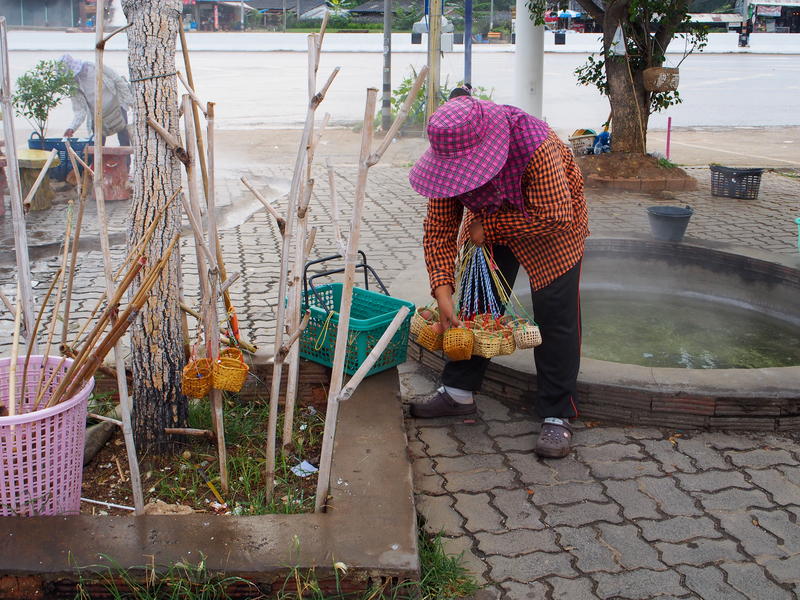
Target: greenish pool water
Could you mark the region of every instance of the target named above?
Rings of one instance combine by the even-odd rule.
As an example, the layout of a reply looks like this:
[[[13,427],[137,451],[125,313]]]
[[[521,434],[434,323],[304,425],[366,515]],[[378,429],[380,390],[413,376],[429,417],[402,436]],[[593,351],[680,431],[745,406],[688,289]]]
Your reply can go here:
[[[635,292],[581,290],[582,323],[582,356],[605,361],[655,367],[709,369],[783,367],[800,365],[800,327],[758,312],[723,303],[678,296],[666,296]]]

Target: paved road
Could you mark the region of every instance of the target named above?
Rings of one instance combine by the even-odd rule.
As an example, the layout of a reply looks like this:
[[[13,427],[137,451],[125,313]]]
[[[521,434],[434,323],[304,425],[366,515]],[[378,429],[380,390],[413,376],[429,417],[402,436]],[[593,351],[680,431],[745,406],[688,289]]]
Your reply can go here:
[[[650,130],[666,129],[669,116],[673,127],[784,127],[800,125],[800,55],[711,54],[690,56],[681,66],[680,93],[683,103],[651,117]],[[202,99],[217,102],[217,126],[222,129],[278,128],[301,127],[305,118],[307,61],[304,54],[297,52],[199,52],[192,55],[192,64],[197,90]],[[556,130],[570,133],[579,128],[597,128],[608,118],[610,103],[593,88],[577,85],[573,70],[586,61],[586,54],[548,54],[544,64],[544,117]],[[321,79],[325,80],[336,66],[341,67],[321,110],[331,113],[331,126],[350,126],[363,120],[366,87],[382,88],[382,56],[378,53],[323,53],[319,71]],[[473,65],[473,83],[493,91],[493,99],[501,103],[513,103],[514,54],[509,53],[475,54]],[[425,53],[399,53],[394,58],[392,78],[393,89],[426,63]],[[11,52],[11,74],[14,79],[43,59],[57,59],[62,51]],[[463,78],[463,55],[447,54],[442,62],[442,83],[449,77],[450,85]],[[71,103],[67,102],[53,111],[50,121],[50,135],[59,136],[71,122]],[[106,64],[124,74],[128,71],[126,53],[106,52]],[[16,138],[22,140],[30,136],[31,128],[22,118],[16,118]],[[75,57],[94,61],[93,52],[74,52]]]

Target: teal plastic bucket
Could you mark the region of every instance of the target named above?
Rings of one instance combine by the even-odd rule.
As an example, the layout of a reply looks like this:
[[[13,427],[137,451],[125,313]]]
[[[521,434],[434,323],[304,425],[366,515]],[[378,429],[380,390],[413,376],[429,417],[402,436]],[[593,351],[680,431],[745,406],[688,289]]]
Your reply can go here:
[[[795,222],[798,226],[798,247],[800,251],[800,217],[795,219]]]

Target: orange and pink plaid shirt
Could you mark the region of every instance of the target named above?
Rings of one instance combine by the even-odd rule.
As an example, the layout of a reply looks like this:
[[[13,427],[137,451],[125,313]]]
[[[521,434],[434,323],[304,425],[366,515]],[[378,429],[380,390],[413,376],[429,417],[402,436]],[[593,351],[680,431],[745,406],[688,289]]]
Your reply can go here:
[[[427,216],[424,222],[424,253],[432,291],[442,285],[455,286],[453,271],[458,249],[468,238],[469,225],[476,219],[482,219],[486,243],[508,246],[528,274],[534,291],[540,289],[574,266],[583,255],[585,238],[589,235],[587,206],[585,200],[583,178],[570,150],[551,130],[548,137],[533,154],[523,174],[521,183],[528,219],[519,210],[504,202],[499,211],[489,215],[467,211],[464,218],[464,205],[456,198],[432,198],[428,201]]]

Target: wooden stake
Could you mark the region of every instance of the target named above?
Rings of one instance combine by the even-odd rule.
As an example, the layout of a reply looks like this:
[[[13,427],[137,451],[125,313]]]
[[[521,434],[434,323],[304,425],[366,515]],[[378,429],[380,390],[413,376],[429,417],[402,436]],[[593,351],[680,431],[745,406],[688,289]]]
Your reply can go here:
[[[279,214],[275,208],[259,193],[245,177],[241,177],[242,182],[264,206],[273,217],[277,224],[282,237],[285,235],[286,222]]]
[[[96,46],[95,117],[94,188],[100,231],[100,239],[103,258],[107,295],[110,299],[115,295],[109,245],[103,183],[102,117],[104,46],[103,29],[104,19],[99,17],[96,21]],[[136,515],[144,514],[144,504],[139,467],[131,423],[131,400],[128,393],[123,347],[121,341],[117,340],[114,347],[116,369],[125,443],[130,472]],[[97,16],[104,16],[105,0],[96,0]]]
[[[203,233],[197,224],[193,224],[197,245],[202,247],[208,258],[208,271],[204,261],[199,260],[202,254],[198,248],[198,263],[199,275],[205,309],[202,312],[207,344],[206,356],[215,362],[219,355],[219,335],[217,309],[217,289],[219,274],[215,257],[211,253],[205,243]],[[196,220],[200,212],[200,205],[198,197],[194,164],[194,157],[198,153],[194,142],[195,134],[193,121],[189,117],[192,100],[188,94],[183,96],[185,137],[190,150],[189,156],[190,160],[186,168],[192,216]],[[228,491],[227,457],[225,441],[221,391],[212,387],[210,394],[212,417],[212,425],[217,437],[221,486],[224,493]],[[209,240],[215,240],[217,236],[214,198],[210,187],[208,199],[208,212]],[[213,148],[213,132],[209,141],[209,149]],[[214,286],[209,275],[215,280]],[[210,185],[214,185],[210,178]],[[213,104],[211,109],[213,117]]]
[[[283,336],[286,319],[285,306],[289,258],[291,247],[295,210],[299,203],[301,187],[304,173],[303,168],[307,155],[307,150],[313,127],[316,108],[324,98],[325,92],[338,72],[338,66],[334,71],[322,91],[314,95],[316,87],[316,76],[317,56],[319,49],[313,34],[308,37],[309,53],[309,90],[308,88],[309,100],[306,119],[295,164],[288,202],[285,234],[283,236],[279,282],[277,309],[275,348],[280,349],[283,344]],[[274,489],[275,471],[275,448],[278,408],[283,361],[277,354],[275,357],[270,397],[270,409],[267,434],[266,465],[266,474],[267,498],[271,500]]]
[[[69,252],[69,244],[71,236],[72,217],[73,209],[73,203],[70,199],[69,206],[69,215],[68,219],[61,267],[59,271],[58,289],[55,298],[52,317],[39,375],[36,397],[38,398],[42,390],[42,386],[44,382],[46,366],[46,362],[48,358],[55,330],[55,326],[59,316],[60,303],[66,271]]]
[[[338,412],[339,398],[344,377],[344,365],[346,358],[349,324],[360,234],[361,218],[363,210],[368,170],[372,165],[370,152],[377,93],[376,89],[370,87],[367,91],[367,98],[358,173],[355,191],[355,197],[345,261],[345,279],[343,287],[334,357],[320,461],[315,507],[316,512],[322,512],[325,507],[328,495],[333,448]],[[400,111],[407,111],[416,96],[410,93]],[[424,79],[426,69],[422,69],[413,88],[418,89]],[[384,147],[398,125],[394,123],[380,147]],[[380,161],[381,153],[375,153]]]
[[[2,84],[0,102],[3,112],[7,116],[3,120],[4,137],[6,141],[7,179],[10,195],[10,202],[12,213],[14,238],[23,315],[22,334],[28,345],[33,345],[35,353],[37,349],[37,342],[31,334],[30,329],[34,321],[34,306],[30,270],[30,262],[23,204],[14,129],[14,109],[12,101],[12,90],[8,57],[8,42],[7,25],[5,17],[0,16],[0,73]]]
[[[334,169],[331,162],[330,157],[326,157],[326,165],[329,178],[329,183],[331,198],[331,215],[333,231],[336,244],[339,253],[342,257],[346,255],[346,246],[342,238],[340,229],[338,213],[338,201],[336,196],[335,179]]]
[[[27,211],[31,208],[32,200],[38,190],[39,187],[44,178],[47,174],[53,161],[56,157],[58,153],[58,149],[53,148],[43,167],[40,171],[35,181],[28,194],[23,202],[23,208]]]
[[[203,151],[203,143],[198,108],[199,100],[192,103],[192,110],[195,127],[196,141],[205,196],[207,200],[213,192],[214,185],[213,178],[213,156],[214,152],[213,145],[214,103],[209,103],[204,112],[208,118],[209,143],[208,154],[208,168],[206,164],[206,157]],[[185,83],[188,91],[196,97],[194,90],[194,83],[186,38],[182,25],[179,29],[187,81]],[[240,339],[237,317],[228,292],[226,291],[222,293],[226,311],[230,318],[234,338],[238,341]],[[226,272],[221,245],[218,237],[215,241],[217,261],[221,279],[226,279]],[[256,348],[250,344],[245,344],[255,352]],[[178,74],[183,83],[182,75]]]
[[[32,334],[35,338],[47,303],[54,288],[61,275],[61,271],[60,267],[58,271],[54,276],[44,299],[39,312],[33,329]],[[29,344],[23,370],[23,381],[27,382],[27,371],[30,358],[32,352],[32,348]],[[27,383],[23,389],[23,399],[25,398],[27,390]]]
[[[339,312],[339,319],[327,408],[326,418],[320,462],[315,510],[322,513],[327,501],[333,445],[338,414],[338,398],[342,388],[347,347],[349,324],[360,233],[361,219],[363,209],[370,151],[377,94],[377,88],[368,88],[356,187],[350,236],[348,242],[345,264],[344,282]]]
[[[402,306],[373,349],[348,382],[346,386],[344,386],[337,399],[339,402],[348,400],[352,395],[357,387],[380,357],[386,347],[402,324],[406,317],[410,312],[407,306]]]
[[[9,405],[8,410],[11,417],[15,416],[16,412],[16,371],[17,367],[21,320],[22,313],[21,308],[20,290],[18,284],[17,291],[17,302],[15,310],[14,329],[12,344],[11,359],[9,367]],[[22,393],[21,395],[24,402],[26,383],[23,379],[22,386]]]
[[[83,184],[88,182],[88,177],[85,170],[82,177],[78,177],[77,155],[71,147],[68,139],[66,139],[66,144],[74,172],[77,178],[80,201],[72,245],[72,253],[69,271],[67,279],[67,286],[64,304],[64,309],[61,346],[65,347],[67,342],[71,304],[71,299],[79,245],[83,215],[87,196],[87,186]]]
[[[334,70],[322,91],[314,93],[316,88],[317,58],[319,48],[314,35],[308,35],[308,106],[305,125],[301,136],[293,173],[286,216],[286,225],[281,252],[281,266],[278,284],[278,302],[275,332],[275,347],[276,351],[283,346],[283,332],[286,321],[285,302],[289,264],[289,255],[292,245],[292,229],[294,225],[295,210],[299,203],[304,172],[303,167],[308,155],[308,145],[314,125],[314,117],[318,105],[325,98],[325,92],[339,71],[338,67]],[[278,399],[280,395],[283,360],[276,354],[272,377],[272,385],[269,398],[269,421],[267,427],[267,449],[266,476],[267,498],[271,500],[275,485],[275,443],[278,419]],[[303,246],[298,246],[297,251],[300,252]],[[297,244],[301,244],[306,240],[299,240]]]

